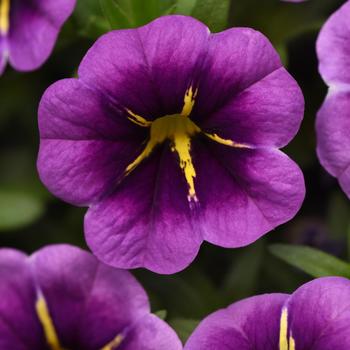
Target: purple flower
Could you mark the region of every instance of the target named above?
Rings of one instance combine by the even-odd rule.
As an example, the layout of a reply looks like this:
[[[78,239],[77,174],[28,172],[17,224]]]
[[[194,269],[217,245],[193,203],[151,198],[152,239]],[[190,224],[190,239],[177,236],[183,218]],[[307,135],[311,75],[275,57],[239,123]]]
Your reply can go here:
[[[348,350],[350,346],[350,281],[344,278],[334,277],[327,277],[318,279],[304,285],[291,295],[281,294],[270,294],[252,297],[233,304],[227,308],[215,312],[202,321],[189,339],[184,350],[200,350],[204,349],[217,350],[333,350]]]
[[[350,196],[350,136],[349,132],[350,128],[350,27],[349,23],[350,15],[350,1],[348,1],[336,12],[331,16],[322,29],[317,42],[317,50],[319,61],[319,69],[322,76],[329,87],[329,91],[324,103],[318,114],[316,123],[318,143],[317,144],[317,152],[321,163],[330,174],[338,178],[340,185],[349,198]]]
[[[6,67],[7,60],[16,70],[23,71],[28,71],[36,69],[44,63],[49,56],[52,50],[61,27],[73,11],[75,4],[75,0],[0,0],[0,76]]]
[[[79,68],[79,78],[62,80],[51,86],[43,96],[39,110],[39,123],[41,138],[38,166],[41,179],[55,195],[70,203],[90,207],[85,218],[85,235],[90,248],[101,260],[116,267],[130,268],[143,267],[162,273],[173,273],[186,267],[195,257],[203,240],[225,247],[237,247],[247,245],[277,226],[292,218],[300,207],[304,197],[304,181],[300,168],[277,148],[285,146],[297,132],[303,115],[304,101],[298,85],[283,67],[276,51],[263,35],[251,29],[235,28],[216,34],[210,34],[208,28],[193,18],[181,16],[166,16],[138,29],[113,31],[100,38],[87,53]]]
[[[176,334],[166,323],[150,313],[150,308],[147,296],[142,288],[129,272],[108,267],[97,261],[94,256],[77,248],[66,245],[57,245],[44,248],[29,257],[15,249],[0,249],[0,350],[61,350],[66,349],[103,350],[180,350],[182,346]]]

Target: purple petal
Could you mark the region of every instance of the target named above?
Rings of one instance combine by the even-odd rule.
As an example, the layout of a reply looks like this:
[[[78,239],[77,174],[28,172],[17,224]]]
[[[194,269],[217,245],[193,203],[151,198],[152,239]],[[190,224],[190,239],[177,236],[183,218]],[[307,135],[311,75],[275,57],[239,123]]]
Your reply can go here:
[[[200,350],[204,349],[217,350],[273,350],[278,349],[280,317],[282,306],[288,296],[280,294],[270,294],[249,298],[231,305],[229,308],[218,311],[210,315],[200,323],[185,345],[184,350]]]
[[[332,89],[330,93],[318,114],[316,127],[317,131],[317,152],[321,163],[333,176],[337,177],[343,190],[350,196],[350,140],[348,130],[350,130],[350,92],[332,92]]]
[[[65,245],[44,248],[31,256],[31,264],[36,276],[37,282],[47,302],[53,322],[62,345],[70,348],[95,349],[101,348],[121,333],[128,327],[146,315],[149,311],[148,299],[144,291],[131,274],[125,271],[110,268],[100,263],[90,254],[77,248]]]
[[[299,128],[304,112],[304,101],[302,93],[299,87],[295,81],[284,68],[279,68],[247,88],[242,92],[236,95],[222,108],[210,116],[201,123],[201,127],[208,132],[215,132],[224,138],[234,140],[235,142],[263,146],[283,147],[294,137]]]
[[[21,350],[46,349],[41,326],[35,312],[36,292],[31,273],[26,255],[15,250],[7,249],[1,249],[0,252],[0,316],[0,349],[12,349]]]
[[[125,342],[121,344],[120,349],[123,350],[182,350],[182,345],[178,337],[172,328],[170,327],[163,321],[154,315],[151,314],[146,316],[133,327],[130,330],[126,335]]]
[[[5,69],[7,64],[8,56],[7,42],[6,38],[2,37],[0,33],[0,76],[2,75]]]
[[[219,145],[207,144],[206,146],[197,144],[196,149],[195,165],[197,172],[196,182],[197,196],[199,200],[201,212],[201,225],[205,240],[214,244],[226,247],[237,247],[246,245],[254,241],[277,226],[291,219],[297,212],[301,206],[305,193],[305,187],[302,173],[296,164],[280,151],[267,149],[240,149]]]
[[[350,282],[348,279],[336,277],[327,277],[318,279],[308,283],[297,290],[291,297],[286,305],[288,309],[288,317],[289,331],[295,340],[296,349],[308,349],[327,350],[331,349],[346,350],[350,348],[350,335],[349,331],[350,317]]]
[[[24,71],[36,69],[44,63],[49,56],[53,48],[59,32],[63,24],[71,14],[75,6],[75,0],[48,0],[22,1],[15,0],[11,2],[11,8],[10,29],[8,38],[9,44],[9,57],[11,65],[18,70]]]
[[[42,181],[55,195],[73,204],[84,205],[94,202],[117,184],[124,172],[126,167],[136,156],[143,141],[147,137],[145,131],[128,120],[126,115],[120,113],[109,102],[107,98],[88,88],[81,81],[74,79],[67,79],[52,85],[46,92],[41,101],[39,111],[39,124],[41,139],[38,161],[38,169]]]
[[[320,33],[317,43],[317,51],[319,62],[319,69],[323,78],[329,85],[340,84],[350,84],[350,25],[349,21],[350,11],[350,2],[347,1],[341,8],[332,15],[323,27]]]
[[[196,70],[200,64],[207,48],[207,42],[209,35],[208,29],[201,23],[193,18],[181,16],[164,16],[139,29],[113,31],[100,38],[88,52],[80,66],[79,71],[80,78],[90,86],[95,87],[108,94],[118,102],[121,106],[130,108],[134,112],[150,120],[169,114],[180,112],[182,107],[184,93],[195,77]]]
[[[210,38],[209,47],[205,61],[202,68],[201,77],[198,85],[199,89],[193,116],[194,120],[201,121],[213,113],[224,107],[236,95],[275,71],[282,67],[281,62],[277,53],[267,38],[257,31],[247,28],[233,28],[217,34],[213,34]]]
[[[177,157],[166,144],[164,149],[160,149],[123,180],[113,195],[98,204],[91,206],[85,218],[85,233],[88,244],[96,256],[107,264],[122,268],[129,268],[144,267],[159,273],[174,273],[189,265],[196,255],[202,240],[198,227],[193,219],[193,213],[190,209],[187,198],[188,188],[178,163]]]

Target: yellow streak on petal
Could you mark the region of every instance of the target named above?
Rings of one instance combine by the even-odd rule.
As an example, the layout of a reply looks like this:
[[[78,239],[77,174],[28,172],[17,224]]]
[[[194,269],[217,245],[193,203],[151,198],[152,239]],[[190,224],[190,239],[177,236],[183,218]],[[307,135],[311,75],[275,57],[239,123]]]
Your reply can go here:
[[[251,147],[245,144],[237,143],[229,139],[225,139],[216,134],[205,133],[206,136],[212,140],[216,142],[227,146],[239,148],[249,148]]]
[[[0,33],[3,34],[7,34],[9,30],[10,24],[10,0],[0,0]]]
[[[189,134],[182,133],[184,134],[175,134],[174,139],[174,143],[171,151],[176,151],[179,157],[180,163],[180,167],[184,173],[186,181],[189,187],[188,198],[189,202],[191,200],[198,201],[196,195],[194,183],[194,179],[196,176],[196,172],[193,164],[192,159],[190,152],[191,146],[191,138]]]
[[[153,122],[149,121],[142,117],[134,113],[129,109],[126,109],[127,113],[131,116],[128,117],[129,120],[138,125],[142,127],[150,127],[152,123]]]
[[[186,92],[184,98],[184,105],[182,110],[180,114],[183,117],[188,117],[192,111],[193,107],[195,103],[195,99],[197,95],[198,90],[197,88],[194,92],[192,86],[190,86],[190,87]]]
[[[280,322],[280,326],[279,345],[279,350],[289,350],[288,341],[288,336],[287,338],[288,330],[288,312],[287,308],[283,308],[281,317]]]
[[[132,171],[146,158],[151,154],[155,146],[163,142],[167,139],[173,142],[171,148],[173,152],[177,152],[180,162],[180,167],[184,173],[189,189],[189,199],[197,200],[195,193],[194,180],[196,174],[190,153],[191,145],[191,136],[200,132],[200,128],[188,118],[184,119],[181,115],[175,114],[156,119],[152,124],[151,129],[150,138],[141,154],[130,164],[126,167],[126,176]]]
[[[117,348],[122,342],[124,338],[123,337],[122,335],[117,335],[112,341],[102,348],[100,349],[103,350],[113,350]]]
[[[157,145],[158,141],[151,138],[148,143],[147,143],[145,148],[142,152],[132,163],[128,165],[125,172],[127,176],[130,172],[131,172],[146,158],[151,154],[154,148]]]
[[[289,342],[289,350],[294,350],[296,349],[295,345],[295,341],[293,337],[291,336],[290,335]]]
[[[49,346],[51,350],[64,350],[61,346],[51,317],[49,313],[48,307],[45,300],[41,295],[37,300],[36,305],[36,311],[41,324],[43,328],[47,343]]]

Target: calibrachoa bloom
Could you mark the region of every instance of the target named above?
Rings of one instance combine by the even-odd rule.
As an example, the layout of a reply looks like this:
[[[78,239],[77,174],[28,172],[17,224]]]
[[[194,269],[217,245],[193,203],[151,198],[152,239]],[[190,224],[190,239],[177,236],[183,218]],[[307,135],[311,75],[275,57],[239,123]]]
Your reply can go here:
[[[75,5],[75,0],[0,0],[0,76],[5,68],[7,61],[16,69],[20,71],[27,71],[36,69],[44,63],[49,56],[53,48],[60,29],[63,24],[71,14]]]
[[[101,350],[180,350],[182,346],[175,332],[162,320],[151,314],[147,294],[129,272],[111,268],[97,261],[94,256],[77,248],[66,245],[57,245],[44,248],[29,257],[19,251],[11,249],[0,249],[0,350],[65,350],[70,349]]]
[[[217,350],[328,350],[348,350],[350,346],[350,281],[344,278],[335,277],[319,278],[301,287],[291,295],[281,294],[270,294],[252,297],[233,304],[226,309],[220,310],[210,315],[202,321],[189,339],[184,350],[200,350],[204,349]]]
[[[318,114],[316,126],[318,142],[317,145],[317,152],[321,163],[330,174],[338,178],[340,185],[346,194],[350,197],[350,136],[349,132],[350,126],[350,52],[349,48],[350,42],[350,27],[349,23],[350,15],[350,1],[348,1],[336,12],[331,16],[322,29],[317,42],[317,50],[319,61],[319,69],[322,76],[329,87],[329,91],[325,101]]]
[[[303,114],[304,100],[298,85],[283,67],[276,51],[263,35],[251,29],[235,28],[216,34],[210,34],[208,28],[193,18],[181,16],[165,16],[137,29],[113,31],[100,38],[89,51],[80,65],[77,79],[68,79],[57,82],[47,90],[42,99],[39,110],[39,123],[41,138],[38,166],[41,179],[55,195],[73,204],[90,206],[85,219],[85,235],[90,248],[101,260],[116,267],[133,268],[142,266],[160,273],[171,273],[183,269],[194,259],[203,240],[225,247],[237,247],[249,244],[278,225],[292,218],[300,208],[304,195],[304,183],[301,171],[287,156],[278,150],[289,142],[298,130]]]

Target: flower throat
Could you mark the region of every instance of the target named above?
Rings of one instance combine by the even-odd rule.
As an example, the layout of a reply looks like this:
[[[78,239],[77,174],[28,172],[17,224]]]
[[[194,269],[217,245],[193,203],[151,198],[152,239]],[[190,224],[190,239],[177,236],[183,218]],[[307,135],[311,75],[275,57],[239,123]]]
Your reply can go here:
[[[135,169],[143,160],[149,156],[157,145],[162,143],[167,140],[171,140],[171,151],[176,152],[178,156],[180,169],[182,170],[188,186],[188,195],[187,197],[189,202],[199,202],[196,194],[195,185],[196,171],[192,160],[191,151],[191,138],[197,134],[202,133],[212,140],[227,146],[245,148],[250,146],[237,143],[231,140],[224,139],[216,134],[207,133],[202,131],[189,117],[194,106],[198,90],[194,90],[191,85],[185,93],[184,100],[184,104],[181,112],[177,114],[168,115],[158,118],[153,121],[149,121],[127,109],[128,119],[134,123],[142,127],[146,127],[150,128],[150,136],[145,148],[142,152],[132,163],[127,166],[125,173],[127,175]]]

